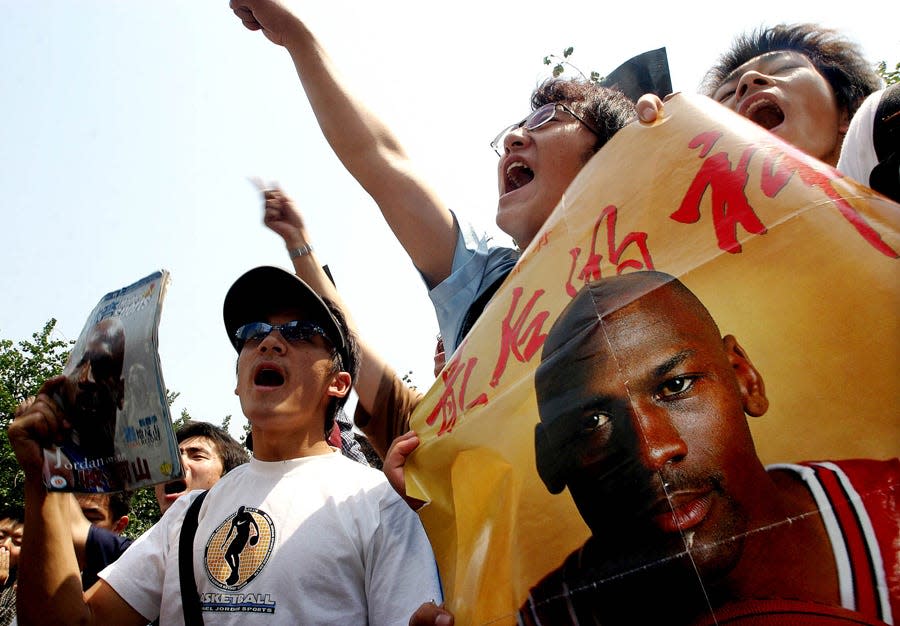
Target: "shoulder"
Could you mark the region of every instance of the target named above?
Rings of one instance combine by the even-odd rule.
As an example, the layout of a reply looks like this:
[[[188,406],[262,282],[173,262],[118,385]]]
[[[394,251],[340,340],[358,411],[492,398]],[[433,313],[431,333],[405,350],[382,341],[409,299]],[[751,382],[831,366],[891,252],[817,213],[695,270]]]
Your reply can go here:
[[[112,551],[117,552],[123,552],[133,543],[133,539],[116,534],[106,529],[91,525],[88,530],[87,543],[87,547],[89,550],[93,548],[102,550],[104,552]]]
[[[897,484],[900,480],[900,459],[893,458],[884,460],[868,459],[855,459],[804,461],[792,464],[788,463],[775,464],[767,466],[767,471],[787,470],[803,475],[815,475],[819,477],[833,475],[843,480],[849,480],[854,483],[869,484]]]
[[[571,614],[572,603],[576,600],[569,590],[579,588],[577,580],[581,574],[581,568],[579,564],[584,546],[570,554],[562,565],[549,573],[530,589],[529,594],[523,605],[519,608],[520,618],[526,624],[547,624],[554,623]]]

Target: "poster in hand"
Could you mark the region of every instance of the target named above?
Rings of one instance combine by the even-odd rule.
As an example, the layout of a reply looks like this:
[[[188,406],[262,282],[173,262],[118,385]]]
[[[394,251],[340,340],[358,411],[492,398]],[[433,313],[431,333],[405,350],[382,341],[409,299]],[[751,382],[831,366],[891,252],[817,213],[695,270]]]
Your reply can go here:
[[[51,392],[70,427],[65,433],[63,441],[44,450],[44,482],[50,490],[84,492],[112,492],[139,488],[180,477],[182,473],[179,454],[170,416],[158,353],[158,325],[169,276],[168,271],[160,270],[128,286],[104,295],[90,315],[71,352],[60,382]]]
[[[900,378],[900,207],[711,100],[681,93],[665,103],[663,116],[653,125],[635,123],[622,130],[583,168],[409,420],[422,442],[405,465],[407,494],[428,503],[418,511],[434,546],[448,607],[462,624],[564,624],[900,623]]]

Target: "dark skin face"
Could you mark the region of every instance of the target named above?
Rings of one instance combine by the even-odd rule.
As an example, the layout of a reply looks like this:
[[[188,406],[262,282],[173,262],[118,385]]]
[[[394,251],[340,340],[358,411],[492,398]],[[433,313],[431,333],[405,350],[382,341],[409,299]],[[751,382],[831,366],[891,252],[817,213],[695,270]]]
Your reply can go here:
[[[110,412],[114,422],[116,410],[122,407],[124,398],[124,383],[121,375],[124,357],[124,339],[122,327],[118,320],[111,318],[100,321],[94,326],[87,342],[81,359],[67,378],[65,389],[67,404],[67,413],[72,413],[73,423],[83,422],[93,418],[108,422]]]
[[[760,376],[732,336],[721,337],[709,318],[703,318],[669,287],[662,287],[606,316],[587,338],[578,337],[557,353],[536,384],[541,421],[552,432],[556,453],[575,460],[564,478],[611,571],[620,572],[688,552],[701,575],[719,577],[733,569],[742,551],[741,534],[748,530],[748,503],[755,497],[755,482],[766,475],[754,449],[745,414],[762,415],[767,406]]]

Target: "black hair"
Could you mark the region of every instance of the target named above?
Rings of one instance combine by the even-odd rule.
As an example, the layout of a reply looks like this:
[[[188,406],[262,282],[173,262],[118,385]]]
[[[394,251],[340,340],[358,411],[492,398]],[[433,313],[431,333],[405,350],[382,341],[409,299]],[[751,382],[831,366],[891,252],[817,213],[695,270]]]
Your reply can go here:
[[[786,50],[798,52],[805,55],[831,86],[839,108],[847,112],[848,118],[852,117],[864,98],[869,94],[881,88],[882,82],[871,64],[864,57],[858,45],[841,35],[838,31],[810,23],[782,24],[770,27],[761,27],[736,37],[731,46],[708,71],[701,83],[700,92],[710,97],[734,70],[755,57],[771,52]]]
[[[112,520],[118,520],[122,517],[130,513],[133,494],[133,491],[122,491],[109,494],[108,505]]]
[[[214,443],[223,465],[223,474],[248,461],[249,460],[247,450],[224,429],[212,423],[190,420],[178,429],[176,433],[176,438],[179,443],[194,437],[205,437]]]
[[[330,299],[323,297],[325,303],[334,317],[344,335],[346,344],[344,358],[342,359],[340,354],[336,349],[332,348],[333,373],[346,372],[351,376],[351,380],[355,382],[358,371],[360,353],[357,338],[350,329],[343,311]],[[341,397],[334,396],[330,398],[326,409],[324,429],[326,437],[330,434],[335,420],[348,398],[349,393]]]
[[[9,505],[0,509],[0,520],[8,519],[18,524],[24,524],[25,517],[24,512],[24,507],[20,505]]]
[[[533,110],[550,103],[563,103],[569,106],[583,117],[596,133],[597,139],[592,152],[597,152],[611,139],[614,134],[636,119],[635,104],[619,90],[581,79],[550,78],[541,83],[532,94],[531,103]]]

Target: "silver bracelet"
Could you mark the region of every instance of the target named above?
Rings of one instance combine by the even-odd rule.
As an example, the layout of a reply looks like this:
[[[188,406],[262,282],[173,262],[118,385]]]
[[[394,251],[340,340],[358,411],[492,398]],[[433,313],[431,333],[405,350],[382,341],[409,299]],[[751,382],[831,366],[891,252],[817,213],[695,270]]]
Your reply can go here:
[[[306,244],[300,247],[291,249],[288,250],[289,254],[291,260],[310,254],[313,250],[312,244]]]

